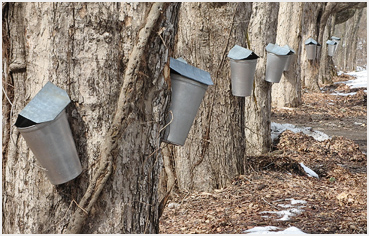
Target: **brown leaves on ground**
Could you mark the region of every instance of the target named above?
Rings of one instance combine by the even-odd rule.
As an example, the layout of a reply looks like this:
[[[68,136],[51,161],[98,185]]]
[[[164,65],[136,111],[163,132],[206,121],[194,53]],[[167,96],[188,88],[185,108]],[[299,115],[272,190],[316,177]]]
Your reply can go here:
[[[248,157],[246,164],[248,168],[248,173],[235,178],[230,186],[224,189],[215,190],[211,193],[197,192],[180,196],[173,200],[165,210],[160,222],[160,233],[242,233],[246,230],[258,226],[276,226],[282,229],[294,226],[307,233],[367,233],[366,180],[366,169],[361,168],[359,171],[353,167],[358,166],[366,168],[366,156],[359,151],[357,144],[347,139],[340,137],[320,142],[302,133],[296,134],[290,131],[285,131],[280,138],[277,154],[258,157]],[[288,199],[303,200],[307,203],[299,207],[303,210],[286,221],[280,221],[281,215],[264,213],[286,210],[281,204],[288,204]],[[302,162],[321,176],[319,179],[307,176],[299,164]]]

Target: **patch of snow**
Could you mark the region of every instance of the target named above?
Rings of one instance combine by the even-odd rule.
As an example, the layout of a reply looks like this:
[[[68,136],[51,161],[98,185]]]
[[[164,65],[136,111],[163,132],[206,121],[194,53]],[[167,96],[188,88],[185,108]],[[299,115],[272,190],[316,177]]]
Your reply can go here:
[[[362,70],[364,71],[357,71],[346,73],[344,74],[350,75],[356,77],[356,79],[347,81],[340,82],[336,82],[336,84],[338,83],[342,83],[347,85],[351,87],[349,88],[367,88],[367,70]]]
[[[277,214],[277,215],[282,218],[276,219],[279,221],[286,221],[290,220],[290,218],[296,215],[301,213],[304,210],[300,209],[306,207],[304,206],[294,206],[292,205],[301,204],[306,204],[306,201],[302,200],[296,200],[292,198],[284,199],[291,202],[289,203],[291,204],[278,204],[278,206],[285,208],[290,208],[288,209],[287,209],[279,211],[264,211],[259,213],[262,214]]]
[[[170,209],[175,208],[179,208],[180,206],[180,204],[176,203],[169,203],[168,206],[168,208],[172,208]]]
[[[326,134],[322,132],[318,131],[314,131],[311,127],[296,127],[295,125],[289,124],[281,124],[273,122],[271,122],[271,135],[272,141],[273,141],[278,138],[278,137],[282,132],[286,130],[290,130],[295,133],[303,132],[305,134],[312,137],[316,140],[319,141],[323,141],[331,138]]]
[[[335,92],[336,93],[331,93],[331,95],[342,96],[347,96],[354,95],[358,92],[345,93]]]
[[[253,233],[262,234],[272,233],[269,231],[273,230],[277,230],[280,228],[273,226],[267,226],[263,227],[255,227],[251,229],[243,231],[246,233],[247,233],[255,234]]]
[[[290,234],[294,235],[299,234],[307,234],[305,233],[296,227],[292,226],[282,231],[276,231],[280,229],[280,228],[273,226],[267,226],[263,227],[255,227],[251,229],[244,231],[244,233],[248,233],[249,235],[270,234]],[[272,230],[274,231],[271,231]]]
[[[342,71],[338,71],[337,74],[337,76],[339,76],[345,73]]]
[[[309,176],[314,177],[319,179],[319,176],[312,170],[306,166],[301,162],[300,164],[304,170],[308,175]]]
[[[304,200],[296,200],[293,198],[289,198],[285,200],[289,200],[292,202],[290,203],[294,205],[297,204],[304,204],[308,203]]]
[[[362,125],[364,123],[354,122],[354,125]]]

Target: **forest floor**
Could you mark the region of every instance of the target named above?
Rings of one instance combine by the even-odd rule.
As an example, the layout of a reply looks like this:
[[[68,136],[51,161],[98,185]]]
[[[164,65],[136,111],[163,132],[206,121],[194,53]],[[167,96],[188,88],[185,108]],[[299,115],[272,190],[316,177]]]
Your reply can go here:
[[[272,109],[272,122],[293,124],[297,126],[311,127],[315,130],[328,134],[331,138],[319,141],[303,133],[295,133],[288,130],[281,133],[274,143],[274,151],[264,156],[254,156],[247,158],[246,163],[248,171],[243,175],[237,177],[225,188],[207,192],[198,192],[175,194],[169,202],[160,220],[160,233],[171,234],[187,234],[191,233],[212,234],[224,233],[231,234],[248,233],[268,233],[276,231],[285,231],[278,233],[311,234],[367,234],[367,105],[365,88],[354,88],[337,82],[333,85],[324,87],[320,93],[303,93],[303,104],[297,108]],[[335,82],[355,79],[344,74],[335,78]]]

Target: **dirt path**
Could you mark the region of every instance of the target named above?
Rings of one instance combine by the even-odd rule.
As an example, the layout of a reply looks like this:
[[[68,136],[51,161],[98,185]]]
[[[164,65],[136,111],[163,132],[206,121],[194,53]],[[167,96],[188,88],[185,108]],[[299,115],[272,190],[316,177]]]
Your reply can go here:
[[[367,120],[363,118],[346,118],[330,120],[316,121],[307,121],[296,119],[292,119],[288,120],[284,119],[281,119],[277,117],[272,117],[272,122],[281,123],[281,124],[285,123],[289,123],[298,126],[311,127],[315,130],[323,132],[332,137],[335,136],[342,136],[352,140],[359,145],[359,147],[362,152],[367,153]]]

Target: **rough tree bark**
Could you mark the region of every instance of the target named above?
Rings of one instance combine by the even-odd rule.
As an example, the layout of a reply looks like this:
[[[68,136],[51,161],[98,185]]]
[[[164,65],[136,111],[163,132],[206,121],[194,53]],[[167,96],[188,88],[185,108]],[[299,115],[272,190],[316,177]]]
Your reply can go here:
[[[175,168],[166,173],[178,179],[178,186],[181,191],[192,190],[198,190],[205,191],[226,186],[232,178],[241,173],[242,169],[242,162],[245,148],[244,123],[244,98],[234,97],[231,92],[230,75],[230,68],[227,56],[230,49],[237,44],[245,47],[246,31],[251,11],[251,3],[182,3],[179,18],[178,39],[175,50],[175,57],[182,57],[190,64],[209,72],[215,85],[209,87],[198,112],[185,144],[183,147],[174,147],[168,144],[167,159],[171,158],[171,166]],[[168,183],[168,187],[172,186]]]
[[[178,4],[126,3],[8,3],[3,8],[3,80],[5,91],[13,105],[14,114],[9,116],[10,105],[3,102],[3,128],[3,196],[2,200],[3,212],[3,233],[158,233],[159,207],[160,200],[157,196],[158,186],[158,177],[162,163],[162,157],[149,155],[159,147],[158,131],[165,123],[165,116],[168,105],[169,90],[163,74],[163,68],[167,65],[169,52],[174,43],[175,27]],[[19,112],[42,87],[48,80],[67,91],[72,101],[66,109],[83,169],[82,174],[74,180],[58,186],[51,185],[42,170],[38,168],[32,153],[19,133],[15,128],[9,131]]]
[[[319,36],[319,24],[324,7],[324,3],[311,3],[307,2],[303,4],[302,34],[302,40],[303,46],[301,51],[299,57],[301,61],[301,80],[302,86],[312,91],[319,91],[318,79],[318,75],[319,65],[317,60],[308,60],[306,54],[306,50],[304,42],[310,37],[316,40],[318,43],[322,44],[324,43],[318,40]],[[323,46],[322,49],[323,52]]]
[[[258,3],[260,2],[252,4],[252,13],[248,29],[250,42],[250,47],[256,54],[260,56],[257,63],[255,74],[254,90],[251,96],[245,98],[245,125],[246,147],[246,155],[256,155],[270,151],[271,143],[271,132],[270,128],[271,108],[271,88],[272,84],[264,80],[265,76],[267,54],[265,48],[268,43],[275,43],[276,37],[278,18],[279,3]]]
[[[344,52],[345,54],[346,59],[344,65],[345,70],[351,71],[356,69],[356,57],[357,53],[358,35],[359,25],[363,12],[364,9],[356,9],[355,15],[354,16],[350,25],[350,30],[346,31],[347,32],[345,40],[345,43],[346,47]]]
[[[276,43],[281,46],[288,45],[296,51],[288,71],[283,73],[280,83],[274,83],[272,87],[272,105],[279,107],[298,107],[302,102],[301,98],[300,59],[298,55],[301,50],[303,42],[301,35],[301,30],[302,26],[301,22],[302,18],[302,7],[303,3],[299,3],[295,2],[293,3],[281,2],[279,8],[278,21],[277,36]]]

